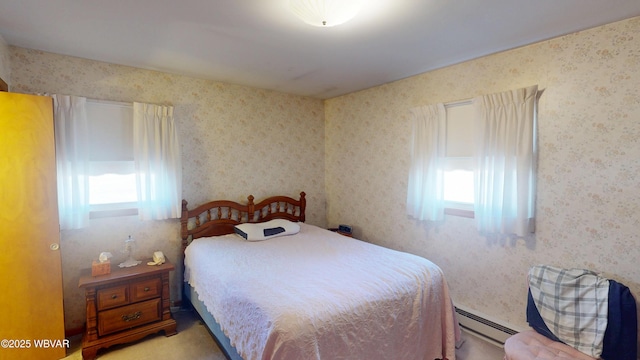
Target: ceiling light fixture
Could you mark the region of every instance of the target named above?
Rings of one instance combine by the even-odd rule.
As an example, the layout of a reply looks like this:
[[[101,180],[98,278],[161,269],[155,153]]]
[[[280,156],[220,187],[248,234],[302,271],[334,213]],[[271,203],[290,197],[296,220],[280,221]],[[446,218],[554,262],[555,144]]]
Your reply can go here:
[[[338,25],[347,22],[357,15],[363,5],[364,0],[290,0],[289,3],[290,10],[297,16],[305,22],[311,25],[321,27],[329,27]]]

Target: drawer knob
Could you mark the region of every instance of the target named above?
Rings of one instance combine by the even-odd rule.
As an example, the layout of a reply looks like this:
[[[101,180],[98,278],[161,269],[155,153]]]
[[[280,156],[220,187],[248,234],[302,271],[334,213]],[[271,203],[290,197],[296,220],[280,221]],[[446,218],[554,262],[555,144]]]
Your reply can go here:
[[[122,316],[122,320],[126,322],[127,322],[139,319],[141,317],[142,313],[139,311],[136,312],[132,314],[127,314]]]
[[[114,293],[111,297],[111,299],[116,299],[118,296],[115,294]]]
[[[150,288],[149,287],[145,287],[144,290],[146,292],[150,291]]]

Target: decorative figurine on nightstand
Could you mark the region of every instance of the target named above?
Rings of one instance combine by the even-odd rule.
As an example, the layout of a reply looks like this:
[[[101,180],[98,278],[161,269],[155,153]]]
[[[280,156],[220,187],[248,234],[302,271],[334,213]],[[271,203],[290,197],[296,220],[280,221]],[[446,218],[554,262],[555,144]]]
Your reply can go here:
[[[147,265],[151,266],[158,265],[158,266],[164,264],[166,260],[164,255],[162,251],[155,251],[152,258],[153,261],[149,262],[147,262]]]
[[[124,252],[128,252],[128,256],[127,260],[122,263],[118,264],[120,268],[127,267],[132,267],[137,265],[141,263],[141,261],[138,261],[133,258],[133,252],[135,245],[135,241],[130,234],[127,240],[125,240],[125,248]]]

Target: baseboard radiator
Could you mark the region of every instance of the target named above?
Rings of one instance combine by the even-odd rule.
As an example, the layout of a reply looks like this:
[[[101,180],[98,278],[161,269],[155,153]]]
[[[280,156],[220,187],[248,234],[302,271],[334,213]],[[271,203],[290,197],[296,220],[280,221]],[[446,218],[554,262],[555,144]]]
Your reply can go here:
[[[486,315],[456,304],[455,308],[460,326],[464,329],[469,331],[476,335],[496,344],[503,345],[507,338],[519,332],[518,330],[515,330],[513,326],[492,318]]]

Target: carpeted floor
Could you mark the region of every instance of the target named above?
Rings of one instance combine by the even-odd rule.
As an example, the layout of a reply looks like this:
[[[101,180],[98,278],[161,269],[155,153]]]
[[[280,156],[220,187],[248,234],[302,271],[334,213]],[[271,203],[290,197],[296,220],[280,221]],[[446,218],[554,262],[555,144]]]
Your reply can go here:
[[[182,310],[173,313],[178,325],[178,334],[170,337],[166,337],[160,333],[156,335],[151,335],[139,341],[130,344],[114,346],[110,348],[100,350],[97,357],[101,360],[123,360],[134,359],[138,360],[177,359],[202,360],[226,360],[224,356],[210,334],[197,315],[192,310]],[[499,347],[484,341],[463,331],[464,344],[456,352],[457,360],[503,360],[503,350]],[[71,346],[67,353],[66,360],[82,360],[81,349],[81,336],[76,336],[71,339]]]
[[[504,355],[504,351],[502,347],[493,344],[479,338],[475,335],[470,334],[463,330],[462,335],[464,342],[460,348],[456,350],[456,360],[503,360]]]

